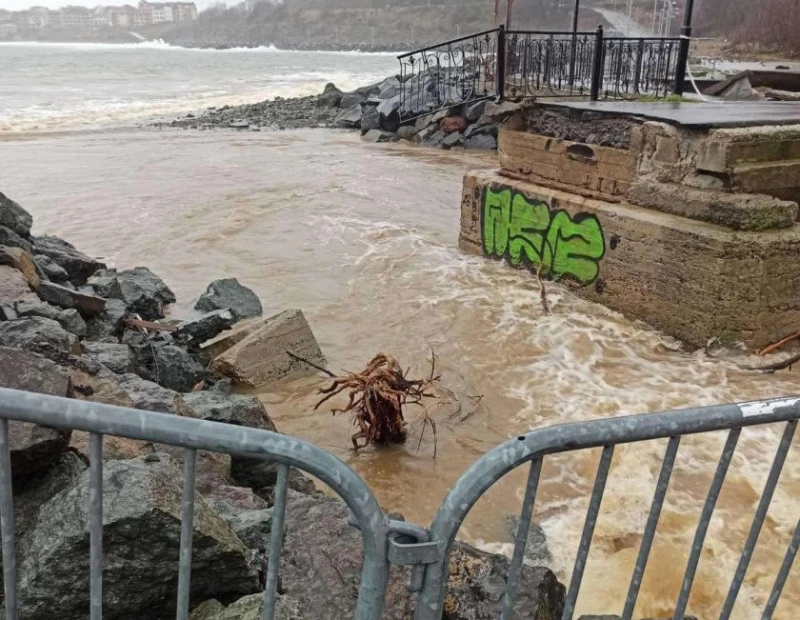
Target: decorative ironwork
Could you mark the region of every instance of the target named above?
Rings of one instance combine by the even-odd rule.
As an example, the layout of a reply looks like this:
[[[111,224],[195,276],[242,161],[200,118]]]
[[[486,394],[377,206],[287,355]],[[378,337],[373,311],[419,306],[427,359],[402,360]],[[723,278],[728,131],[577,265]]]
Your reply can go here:
[[[401,71],[400,113],[404,121],[445,109],[498,96],[497,70],[500,28],[459,38],[399,56]]]
[[[594,51],[597,37],[595,33],[562,33],[523,31],[508,31],[506,38],[506,59],[505,92],[508,97],[513,98],[556,96],[589,96],[593,71]]]
[[[665,97],[673,93],[678,72],[678,55],[681,39],[677,38],[604,38],[603,43],[603,55],[602,96],[608,98],[627,98],[644,96]]]

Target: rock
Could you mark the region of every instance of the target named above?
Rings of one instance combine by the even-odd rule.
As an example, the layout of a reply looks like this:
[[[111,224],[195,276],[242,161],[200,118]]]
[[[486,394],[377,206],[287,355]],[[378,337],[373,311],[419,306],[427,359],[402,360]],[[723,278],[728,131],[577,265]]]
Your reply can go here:
[[[186,404],[180,394],[131,373],[126,373],[117,377],[118,383],[127,394],[130,399],[134,408],[162,413],[170,413],[193,418],[193,412]]]
[[[399,111],[401,104],[400,96],[396,95],[390,99],[383,100],[376,108],[380,118],[380,128],[386,131],[393,133],[397,131],[400,125],[400,120]]]
[[[135,403],[128,391],[136,395],[133,386],[126,390],[122,383],[122,379],[111,371],[94,360],[87,357],[71,359],[67,371],[73,386],[75,398],[82,400],[101,403],[123,407],[147,409],[147,407],[135,406],[141,404],[140,400]],[[112,436],[106,436],[106,442],[112,439]],[[174,399],[170,404],[175,409]],[[157,389],[161,390],[160,386],[153,384]]]
[[[269,542],[272,511],[266,501],[257,495],[249,488],[231,486],[221,476],[213,480],[208,476],[198,484],[198,489],[209,506],[221,516],[241,541],[251,549],[256,550],[263,550],[267,548]]]
[[[0,265],[5,265],[13,267],[22,273],[28,282],[31,288],[35,289],[39,286],[40,278],[37,268],[30,254],[22,248],[18,247],[0,246]]]
[[[377,129],[372,129],[362,136],[363,139],[369,142],[378,143],[393,142],[397,140],[397,138],[395,134],[384,131]]]
[[[176,339],[190,347],[190,348],[197,347],[203,343],[216,337],[221,333],[231,328],[237,320],[231,310],[225,309],[206,313],[195,319],[189,319],[178,324],[179,331],[175,333]]]
[[[175,617],[181,501],[183,475],[167,454],[158,454],[158,460],[146,457],[122,461],[106,461],[103,473],[103,564],[104,618],[111,620],[128,620]],[[40,510],[37,523],[29,534],[26,551],[20,562],[19,596],[21,617],[31,620],[51,620],[56,609],[60,620],[85,620],[87,607],[89,534],[87,526],[89,501],[89,475],[86,471],[75,483],[50,499]],[[257,579],[249,564],[249,552],[224,521],[201,500],[195,503],[191,590],[191,599],[194,603],[211,598],[229,602],[259,591]]]
[[[448,149],[459,145],[463,143],[463,136],[457,132],[448,134],[443,140],[442,143],[442,147]]]
[[[260,400],[254,396],[228,394],[218,391],[202,391],[183,395],[183,400],[194,413],[194,417],[201,419],[272,431],[277,430]]]
[[[23,249],[30,254],[32,253],[32,246],[30,242],[24,239],[13,230],[4,226],[0,225],[0,246],[17,247]]]
[[[321,494],[305,495],[290,492],[286,520],[287,527],[281,564],[281,579],[283,594],[297,600],[303,618],[344,618],[352,615],[361,574],[362,558],[360,533],[348,524],[349,510],[343,502]],[[509,561],[504,557],[482,552],[463,544],[455,543],[451,558],[446,607],[448,620],[493,620],[498,617]],[[563,610],[565,589],[548,569],[523,566],[518,592],[518,617],[533,620],[558,620]],[[416,596],[406,590],[407,569],[392,566],[383,619],[388,620],[405,620],[413,616]],[[306,579],[309,574],[315,575],[313,580]]]
[[[343,109],[347,109],[357,105],[358,106],[367,101],[369,97],[380,94],[380,86],[376,84],[364,87],[363,87],[351,92],[343,94],[339,105]]]
[[[294,373],[310,371],[308,366],[288,355],[287,350],[309,361],[324,366],[326,361],[301,310],[294,309],[285,311],[266,320],[262,326],[213,360],[210,365],[210,370],[250,386],[258,386],[281,379]]]
[[[444,133],[447,134],[458,132],[463,132],[466,126],[464,118],[457,116],[442,118],[439,124],[439,130]]]
[[[146,372],[142,369],[143,374],[163,387],[179,392],[189,392],[205,377],[204,369],[186,350],[179,346],[168,344],[154,347],[153,362],[153,367]]]
[[[87,280],[86,284],[93,289],[96,295],[105,298],[118,298],[121,294],[120,286],[117,277],[117,269],[100,269]]]
[[[229,309],[237,320],[253,317],[260,316],[263,311],[261,303],[257,295],[250,289],[240,284],[238,280],[234,278],[216,280],[210,283],[205,292],[195,304],[194,309],[206,312]]]
[[[482,134],[480,135],[475,135],[469,138],[464,141],[464,148],[469,149],[497,149],[497,141],[493,136]]]
[[[437,147],[441,146],[445,137],[444,133],[440,131],[437,131],[431,135],[427,138],[422,141],[423,145],[431,147]]]
[[[345,128],[360,128],[362,113],[361,102],[345,107],[342,105],[343,110],[336,118],[334,122],[334,127]],[[342,102],[346,99],[343,97]]]
[[[343,93],[332,83],[327,83],[323,92],[319,97],[317,102],[319,106],[326,107],[333,107],[331,108],[339,107]]]
[[[104,310],[106,302],[103,298],[79,292],[52,282],[42,281],[36,292],[42,300],[66,309],[75,309],[84,317],[91,317],[96,316]]]
[[[116,274],[116,280],[120,289],[112,292],[111,296],[124,301],[127,312],[138,314],[143,319],[152,321],[164,317],[164,307],[176,301],[175,295],[163,281],[146,267],[137,267],[130,270],[121,271]]]
[[[12,472],[14,478],[24,477],[46,469],[52,464],[59,460],[69,445],[71,431],[55,429],[10,419],[8,425]],[[0,347],[0,386],[8,388],[62,397],[67,396],[69,389],[69,378],[61,368],[51,361],[33,353],[14,348]]]
[[[227,126],[230,128],[239,129],[246,129],[250,127],[250,122],[243,120],[236,120],[234,121],[230,121]]]
[[[539,566],[547,566],[551,561],[551,556],[548,548],[547,541],[544,531],[538,523],[532,522],[529,528],[528,536],[525,549],[523,556],[525,561],[532,565]],[[519,516],[507,517],[507,531],[512,542],[516,543],[516,535],[520,520]]]
[[[400,82],[397,77],[394,76],[387,78],[378,85],[379,91],[378,95],[380,99],[384,100],[393,98],[399,94],[401,87]]]
[[[82,285],[96,271],[104,265],[79,251],[69,243],[59,238],[52,236],[42,236],[40,237],[32,237],[34,255],[44,255],[48,257],[66,271],[69,279],[73,284]]]
[[[435,124],[431,124],[414,135],[412,139],[415,143],[426,143],[433,138],[432,137],[438,133],[438,126]],[[443,133],[442,136],[443,139]]]
[[[87,336],[92,339],[98,339],[110,337],[118,338],[123,329],[123,319],[127,316],[128,312],[125,302],[118,299],[107,299],[103,313],[88,320],[86,324],[87,332]]]
[[[415,132],[419,132],[433,124],[435,124],[433,119],[433,115],[428,115],[422,116],[416,119],[414,126]]]
[[[482,116],[485,110],[487,102],[485,100],[474,103],[465,105],[463,115],[467,122],[475,122]]]
[[[123,344],[94,342],[85,342],[83,345],[85,357],[101,364],[113,372],[120,374],[129,373],[134,371],[134,359],[130,349],[127,345]]]
[[[0,323],[0,346],[6,346],[24,349],[40,353],[48,357],[57,357],[81,352],[76,335],[67,332],[58,322],[48,318],[32,316],[14,321]]]
[[[37,265],[47,277],[51,281],[59,283],[67,282],[69,279],[69,275],[63,267],[47,256],[42,254],[36,254],[33,258]]]
[[[20,301],[38,301],[38,299],[32,291],[28,281],[22,272],[13,267],[6,265],[0,265],[0,305],[9,307],[13,311],[15,302]]]
[[[397,137],[401,139],[407,140],[411,141],[416,132],[415,126],[410,125],[400,127],[397,131]]]
[[[243,598],[226,608],[216,600],[207,601],[198,606],[192,613],[189,620],[262,620],[264,594],[257,594]],[[297,601],[285,595],[279,595],[276,599],[274,620],[310,620],[305,616],[300,614]]]
[[[87,334],[87,327],[85,322],[76,309],[61,309],[49,304],[36,300],[38,301],[21,301],[16,303],[15,307],[17,314],[21,317],[37,316],[51,319],[56,321],[67,331],[77,336],[82,337]]]
[[[477,135],[485,134],[486,135],[490,135],[496,138],[498,134],[498,126],[487,119],[487,118],[483,117],[475,123],[469,126],[464,132],[464,136],[467,138]]]
[[[509,101],[504,101],[499,103],[488,102],[485,109],[484,116],[493,123],[500,124],[516,112],[528,104]]]
[[[29,236],[32,225],[32,216],[17,203],[0,192],[0,226],[3,226],[24,237]]]
[[[380,115],[377,106],[368,104],[365,104],[362,109],[361,128],[361,134],[363,135],[372,130],[380,128]]]

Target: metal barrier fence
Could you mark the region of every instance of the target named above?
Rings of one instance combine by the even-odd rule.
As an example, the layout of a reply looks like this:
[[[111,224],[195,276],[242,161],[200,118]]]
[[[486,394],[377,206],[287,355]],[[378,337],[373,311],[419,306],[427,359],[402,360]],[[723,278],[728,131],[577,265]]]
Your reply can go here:
[[[602,25],[593,32],[508,31],[501,27],[439,44],[398,56],[401,67],[400,116],[406,121],[441,110],[486,99],[545,97],[634,98],[645,96],[660,98],[673,94],[682,95],[690,40],[686,38],[635,38],[605,37]]]
[[[703,506],[674,613],[674,620],[683,619],[712,514],[743,428],[756,425],[786,423],[720,616],[724,620],[730,617],[756,545],[800,417],[800,398],[789,398],[588,421],[539,429],[505,442],[482,457],[460,477],[440,507],[429,530],[387,518],[361,478],[331,454],[307,442],[267,431],[0,388],[0,531],[2,542],[6,620],[19,620],[11,468],[8,423],[9,419],[90,433],[90,620],[100,620],[102,612],[102,531],[103,435],[110,435],[183,447],[185,472],[182,506],[177,596],[177,620],[188,618],[191,572],[196,450],[207,450],[279,463],[269,546],[263,618],[273,620],[276,599],[289,468],[294,466],[319,478],[346,502],[361,533],[364,546],[363,568],[354,617],[358,620],[376,620],[382,616],[390,564],[413,565],[409,590],[419,592],[414,620],[439,620],[443,612],[450,551],[461,524],[478,499],[506,474],[529,462],[530,466],[517,534],[501,604],[500,619],[511,620],[544,456],[602,446],[602,452],[561,620],[572,620],[610,468],[615,445],[669,438],[622,614],[623,620],[631,620],[682,436],[724,430],[729,433]],[[761,618],[770,620],[782,592],[800,544],[799,519]]]

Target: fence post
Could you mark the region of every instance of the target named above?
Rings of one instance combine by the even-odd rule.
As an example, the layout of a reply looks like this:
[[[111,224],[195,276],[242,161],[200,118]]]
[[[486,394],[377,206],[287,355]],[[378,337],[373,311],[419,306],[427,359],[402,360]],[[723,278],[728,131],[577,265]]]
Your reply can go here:
[[[497,100],[501,101],[504,99],[506,63],[506,30],[504,25],[500,25],[498,29],[497,40],[497,54],[496,73],[497,71],[496,82]]]
[[[596,37],[592,73],[590,98],[593,102],[598,100],[603,76],[603,59],[604,33],[602,24],[597,26]]]

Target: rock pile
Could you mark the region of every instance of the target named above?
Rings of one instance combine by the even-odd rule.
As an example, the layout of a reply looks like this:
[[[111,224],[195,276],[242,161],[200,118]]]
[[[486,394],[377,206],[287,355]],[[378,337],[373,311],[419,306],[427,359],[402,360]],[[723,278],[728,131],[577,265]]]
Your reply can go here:
[[[265,319],[257,295],[234,279],[213,281],[195,305],[198,314],[181,321],[166,317],[167,308],[176,298],[165,282],[145,267],[123,270],[109,268],[59,238],[30,236],[32,218],[17,204],[0,194],[0,347],[0,386],[272,431],[276,428],[259,399],[232,391],[234,381],[258,386],[304,370],[286,349],[322,365],[326,362],[300,310],[289,310]],[[13,421],[9,423],[18,565],[20,616],[30,620],[79,620],[89,616],[88,434]],[[106,435],[104,439],[103,496],[104,617],[113,620],[160,620],[175,616],[183,474],[183,449]],[[277,468],[274,463],[202,451],[198,453],[191,590],[193,620],[259,619]],[[362,558],[361,534],[348,525],[349,512],[344,503],[316,491],[312,480],[292,469],[278,608],[280,618],[303,620],[350,618],[355,605]],[[507,560],[458,545],[454,556],[449,619],[478,620],[497,617]],[[548,569],[524,567],[520,591],[533,619],[548,620],[560,617],[565,590]],[[384,618],[408,618],[415,599],[405,589],[407,574],[395,567]]]
[[[288,129],[311,127],[331,127],[360,130],[364,139],[373,142],[390,142],[405,140],[428,147],[478,149],[497,149],[498,122],[487,111],[487,100],[442,108],[432,97],[436,87],[431,74],[404,84],[396,77],[390,77],[379,83],[349,92],[343,92],[329,82],[321,95],[292,99],[277,99],[249,105],[212,108],[199,116],[191,115],[159,126],[166,126],[199,129],[230,128],[239,130]],[[401,93],[404,89],[407,112],[401,120]]]

